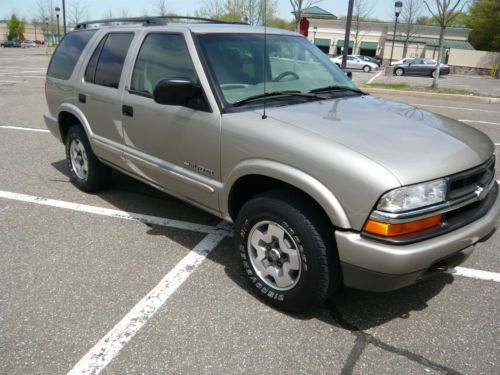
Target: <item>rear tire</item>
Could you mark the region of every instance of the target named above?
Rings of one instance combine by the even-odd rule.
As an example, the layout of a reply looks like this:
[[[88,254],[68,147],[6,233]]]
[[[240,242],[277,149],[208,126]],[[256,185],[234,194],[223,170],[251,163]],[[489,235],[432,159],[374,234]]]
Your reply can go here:
[[[395,70],[395,74],[398,76],[403,76],[404,74],[404,70],[402,68],[398,68]]]
[[[71,182],[79,189],[86,192],[94,192],[100,190],[109,185],[111,178],[112,169],[99,161],[93,152],[85,132],[80,125],[72,125],[67,133],[66,142],[66,160],[70,175]]]
[[[362,66],[364,67],[362,68],[365,73],[369,73],[371,71],[371,67],[367,65],[364,65],[366,66]]]
[[[253,291],[265,302],[278,309],[297,313],[307,311],[323,303],[341,284],[341,272],[333,236],[333,230],[325,230],[328,226],[301,196],[285,191],[272,191],[257,196],[248,201],[239,212],[235,226],[235,243],[243,269]]]

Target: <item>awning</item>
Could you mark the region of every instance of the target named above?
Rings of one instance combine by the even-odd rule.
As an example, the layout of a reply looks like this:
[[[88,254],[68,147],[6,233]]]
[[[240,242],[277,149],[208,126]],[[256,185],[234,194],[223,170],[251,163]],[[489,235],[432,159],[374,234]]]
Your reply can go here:
[[[448,39],[444,38],[444,47],[449,48],[469,50],[474,50],[474,48],[468,41],[464,40],[458,40]],[[419,43],[421,44],[425,44],[430,47],[437,47],[439,44],[439,39],[437,38],[415,37],[411,37],[408,42],[411,44]],[[395,40],[397,42],[404,42],[403,37],[397,36]],[[393,36],[389,35],[386,41],[393,41]]]
[[[316,38],[314,39],[314,43],[316,46],[323,47],[330,47],[331,43],[331,40],[329,39]]]
[[[360,45],[360,49],[371,50],[377,51],[378,43],[376,42],[368,42],[362,41]]]
[[[343,48],[344,42],[344,40],[337,40],[337,42],[336,46],[342,48]],[[351,39],[349,42],[349,48],[352,48],[354,44],[354,43]]]

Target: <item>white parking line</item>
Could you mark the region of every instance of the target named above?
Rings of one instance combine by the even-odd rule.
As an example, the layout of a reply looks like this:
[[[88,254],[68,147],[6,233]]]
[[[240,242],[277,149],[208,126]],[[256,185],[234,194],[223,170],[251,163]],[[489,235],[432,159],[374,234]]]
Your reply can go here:
[[[423,104],[417,103],[413,103],[409,105],[420,107],[442,108],[447,109],[454,109],[470,111],[484,112],[495,113],[500,113],[500,111],[496,111],[480,109],[476,109],[459,107],[445,106],[437,105]]]
[[[227,222],[221,222],[217,227],[222,230],[217,233],[213,233],[208,235],[175,266],[139,303],[134,306],[131,311],[107,333],[68,373],[72,375],[81,374],[99,374],[112,360],[119,352],[147,322],[165,303],[182,284],[203,262],[211,251],[223,240],[226,235],[227,229]]]
[[[490,122],[486,121],[474,120],[462,119],[457,120],[461,122],[474,123],[485,124],[492,125],[496,125],[500,126],[500,123]]]
[[[67,209],[75,211],[88,213],[122,219],[138,221],[142,223],[157,225],[173,228],[211,234],[220,230],[215,227],[165,218],[160,217],[135,213],[81,204],[35,196],[5,191],[0,191],[0,198],[2,198],[54,207]],[[228,231],[223,235],[231,235]]]
[[[481,280],[492,281],[500,283],[500,273],[496,273],[487,271],[472,269],[461,267],[456,267],[447,271],[447,273],[454,275],[458,275],[476,279]]]
[[[0,128],[18,130],[28,131],[39,132],[44,132],[48,133],[49,131],[50,130],[44,129],[31,128],[25,127],[21,127],[4,125],[0,125]],[[2,82],[1,80],[0,83]]]
[[[28,83],[25,81],[14,81],[4,80],[0,80],[0,83]]]
[[[374,80],[380,76],[384,71],[380,70],[382,71],[380,71],[373,77],[367,82],[367,84],[371,84]]]

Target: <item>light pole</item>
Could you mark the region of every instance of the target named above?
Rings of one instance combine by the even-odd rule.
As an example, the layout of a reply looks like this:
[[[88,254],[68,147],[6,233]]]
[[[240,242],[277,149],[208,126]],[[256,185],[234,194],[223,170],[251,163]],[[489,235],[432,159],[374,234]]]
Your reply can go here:
[[[314,26],[313,29],[313,44],[315,44],[315,39],[317,30],[317,26]]]
[[[46,35],[45,37],[44,35],[46,47],[46,54],[48,54],[49,50],[49,25],[48,23],[49,19],[47,16],[45,19],[45,23],[46,29],[45,27]]]
[[[395,9],[395,15],[396,17],[394,29],[393,36],[392,44],[391,53],[389,64],[392,62],[393,55],[394,43],[396,37],[396,33],[398,18],[401,12],[403,5],[402,1],[396,1],[394,5]]]
[[[57,44],[59,44],[60,38],[59,21],[60,8],[59,7],[55,7],[55,11],[57,20]]]
[[[62,4],[63,20],[63,25],[64,35],[65,35],[67,31],[66,20],[65,4],[65,0],[62,0]]]

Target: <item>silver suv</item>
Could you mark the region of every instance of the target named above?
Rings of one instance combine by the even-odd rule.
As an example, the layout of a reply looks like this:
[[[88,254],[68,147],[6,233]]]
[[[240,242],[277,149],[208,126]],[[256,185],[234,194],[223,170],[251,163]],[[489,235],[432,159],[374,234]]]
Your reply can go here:
[[[95,191],[108,185],[113,168],[219,216],[235,223],[235,248],[250,285],[265,302],[287,311],[304,311],[321,303],[343,285],[374,291],[386,291],[400,288],[460,263],[470,255],[476,243],[488,237],[496,226],[500,210],[500,200],[495,175],[494,143],[480,131],[448,118],[406,105],[367,95],[358,89],[324,53],[298,34],[281,30],[229,24],[160,24],[157,19],[142,19],[145,24],[88,28],[89,22],[68,33],[53,55],[47,74],[46,93],[49,111],[43,115],[48,128],[66,147],[67,164],[75,185],[83,191]]]

